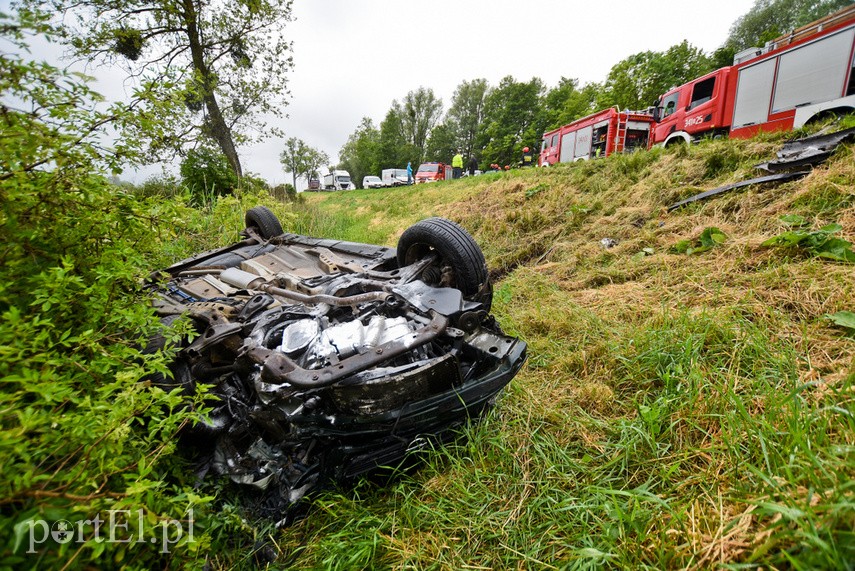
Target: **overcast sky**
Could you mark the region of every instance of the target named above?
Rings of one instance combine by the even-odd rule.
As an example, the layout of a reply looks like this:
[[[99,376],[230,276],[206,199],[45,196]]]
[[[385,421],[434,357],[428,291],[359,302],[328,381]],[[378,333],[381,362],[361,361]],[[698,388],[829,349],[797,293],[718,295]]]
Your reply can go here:
[[[683,0],[670,2],[647,0],[540,0],[535,2],[512,0],[295,0],[293,6],[294,21],[287,23],[282,32],[293,41],[294,70],[287,75],[291,97],[286,109],[288,116],[280,126],[288,137],[297,137],[327,153],[335,162],[339,151],[364,116],[371,118],[378,127],[394,100],[401,101],[408,92],[422,87],[432,88],[447,110],[456,87],[463,81],[485,78],[494,87],[507,74],[522,82],[538,76],[549,87],[555,87],[561,77],[576,78],[582,83],[603,81],[612,65],[632,54],[647,50],[661,51],[684,40],[710,53],[723,43],[733,22],[750,9],[755,0]],[[259,174],[272,183],[290,182],[277,159],[283,145],[282,139],[271,139],[254,147],[239,149],[245,171]],[[110,98],[116,91],[116,80],[95,87]],[[151,170],[136,176],[122,175],[138,182]],[[9,0],[0,0],[0,10],[8,9]]]

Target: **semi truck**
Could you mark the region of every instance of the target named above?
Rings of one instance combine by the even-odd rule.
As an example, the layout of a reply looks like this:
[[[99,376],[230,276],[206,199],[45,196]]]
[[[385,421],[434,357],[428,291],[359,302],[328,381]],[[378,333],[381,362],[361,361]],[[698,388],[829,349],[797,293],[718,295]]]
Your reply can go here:
[[[452,177],[452,166],[438,162],[427,162],[420,165],[415,175],[415,184],[451,179]]]
[[[381,179],[387,187],[402,186],[406,185],[409,183],[406,169],[383,169],[381,172]]]
[[[350,190],[355,189],[355,185],[351,180],[349,172],[344,170],[334,170],[323,176],[323,188],[328,191],[343,190]]]
[[[855,111],[855,75],[853,71],[855,48],[855,3],[837,12],[769,42],[762,48],[750,48],[737,54],[733,65],[722,68],[668,91],[656,101],[653,112],[655,124],[650,142],[651,146],[695,141],[703,137],[726,136],[745,139],[762,131],[782,131],[801,127],[813,119],[831,114],[842,114]]]
[[[648,148],[649,133],[653,119],[650,113],[635,111],[621,111],[616,108],[610,108],[594,113],[554,130],[544,133],[537,165],[544,167],[561,162],[570,162],[608,156],[616,152],[622,152]]]

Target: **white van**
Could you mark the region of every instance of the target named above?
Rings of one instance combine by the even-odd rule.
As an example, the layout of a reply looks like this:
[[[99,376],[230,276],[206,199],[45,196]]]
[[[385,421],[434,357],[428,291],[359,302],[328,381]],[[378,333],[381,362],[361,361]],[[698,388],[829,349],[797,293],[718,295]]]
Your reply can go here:
[[[367,176],[363,177],[362,184],[362,189],[377,188],[381,188],[386,186],[379,176],[372,175]]]

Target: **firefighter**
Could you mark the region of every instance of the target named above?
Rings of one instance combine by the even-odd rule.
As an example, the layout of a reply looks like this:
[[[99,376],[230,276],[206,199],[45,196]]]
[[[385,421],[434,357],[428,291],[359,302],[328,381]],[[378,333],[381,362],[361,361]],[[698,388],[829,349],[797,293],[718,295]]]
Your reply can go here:
[[[470,159],[468,163],[468,168],[469,176],[474,176],[475,172],[478,168],[478,162],[474,154],[470,157]]]
[[[521,165],[523,167],[527,167],[533,165],[533,156],[528,146],[523,148],[523,153]]]
[[[460,148],[458,149],[452,160],[452,178],[457,179],[461,178],[462,174],[463,166],[463,159]]]

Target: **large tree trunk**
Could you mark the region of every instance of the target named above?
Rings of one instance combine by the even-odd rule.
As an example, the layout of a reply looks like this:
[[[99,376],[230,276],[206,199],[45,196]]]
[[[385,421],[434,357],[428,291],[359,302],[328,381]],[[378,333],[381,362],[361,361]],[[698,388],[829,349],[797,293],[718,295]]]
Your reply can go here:
[[[187,35],[194,69],[198,72],[202,79],[203,98],[208,114],[212,136],[218,144],[233,170],[238,176],[242,176],[242,168],[230,130],[224,119],[214,92],[213,79],[205,62],[203,49],[199,34],[197,22],[198,17],[193,0],[183,0],[183,4]]]

